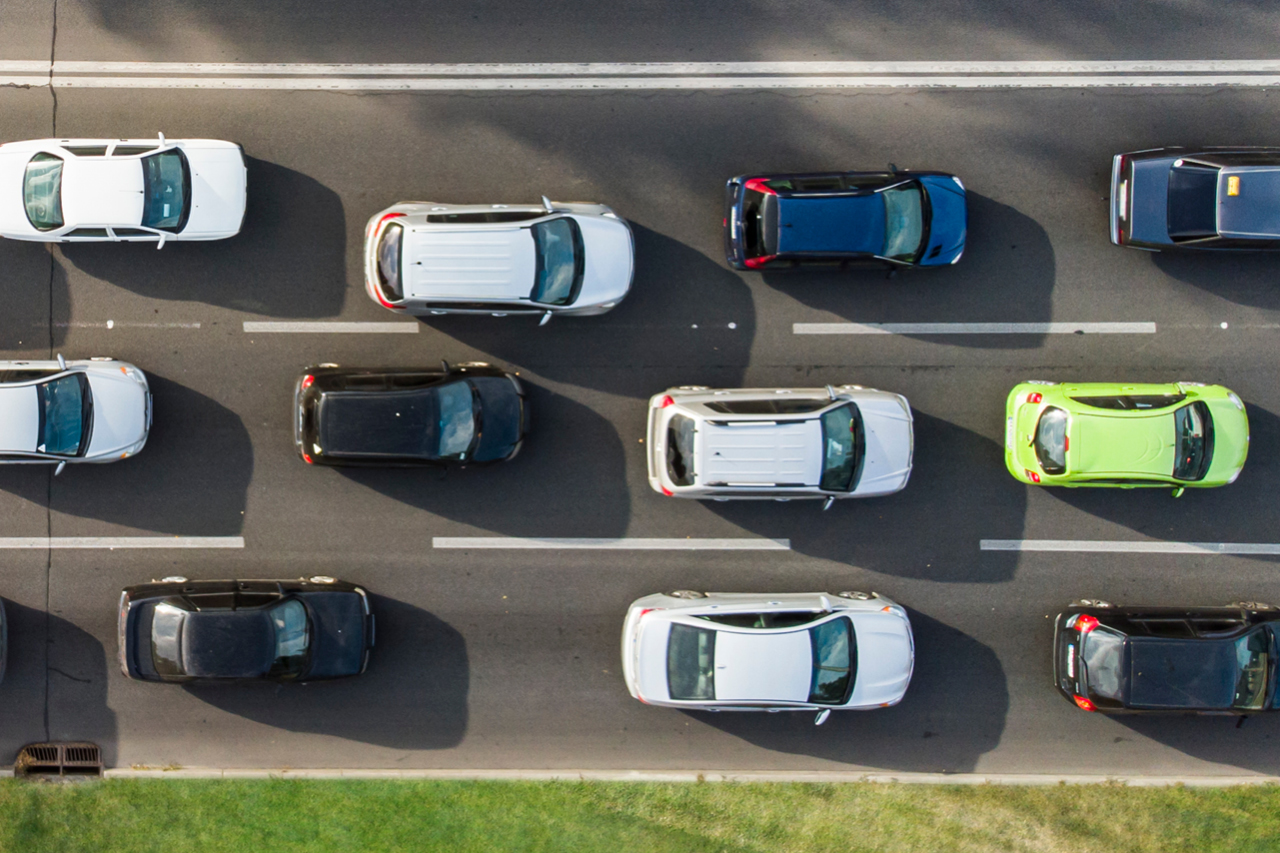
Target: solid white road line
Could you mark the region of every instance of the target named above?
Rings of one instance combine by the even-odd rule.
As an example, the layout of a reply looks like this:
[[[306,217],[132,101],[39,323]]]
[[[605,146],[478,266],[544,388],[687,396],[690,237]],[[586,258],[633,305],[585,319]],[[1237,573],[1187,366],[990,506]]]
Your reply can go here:
[[[882,783],[953,785],[1016,785],[1020,786],[1114,784],[1138,787],[1188,786],[1210,788],[1280,783],[1280,777],[1242,773],[1233,775],[1149,775],[965,773],[818,771],[637,770],[563,769],[445,769],[241,768],[185,767],[170,770],[136,766],[105,769],[104,777],[123,779],[262,779],[465,780],[635,782],[697,783],[701,782]],[[12,770],[2,770],[0,776],[10,775]]]
[[[488,537],[432,537],[433,549],[502,549],[525,550],[763,550],[769,551],[790,550],[790,539],[735,538],[534,538],[492,536]]]
[[[172,549],[176,548],[195,549],[241,549],[245,547],[243,536],[227,536],[200,537],[195,536],[143,536],[139,537],[0,537],[0,549]]]
[[[1280,543],[1236,543],[1100,540],[980,540],[980,549],[986,551],[1026,551],[1049,552],[1193,554],[1203,555],[1280,555]]]
[[[1028,334],[1154,334],[1157,330],[1155,322],[1041,322],[1037,323],[793,323],[793,333],[799,335],[895,335]]]
[[[346,322],[326,321],[306,322],[244,321],[243,326],[244,332],[249,333],[385,333],[418,334],[420,324],[412,322]]]
[[[98,322],[67,322],[53,323],[56,328],[99,328],[103,329],[128,328],[163,329],[200,329],[202,325],[198,322],[185,322],[164,323],[117,321],[110,320]]]

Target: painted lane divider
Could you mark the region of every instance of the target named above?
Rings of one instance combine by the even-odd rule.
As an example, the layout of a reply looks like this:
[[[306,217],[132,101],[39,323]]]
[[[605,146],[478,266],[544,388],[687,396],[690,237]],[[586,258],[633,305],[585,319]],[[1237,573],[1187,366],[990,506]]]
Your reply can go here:
[[[1261,555],[1280,555],[1280,543],[1251,543],[1100,540],[985,540],[980,540],[980,550],[989,551],[1106,553],[1139,553],[1254,556]]]
[[[944,335],[1048,334],[1156,334],[1157,328],[1154,322],[1040,322],[1036,323],[793,323],[793,335]]]
[[[176,549],[243,549],[245,545],[243,537],[235,536],[215,536],[209,537],[187,536],[142,536],[134,537],[122,536],[118,537],[0,537],[0,549]]]
[[[245,321],[242,326],[245,333],[381,333],[418,334],[420,327],[419,323],[409,322],[360,322],[326,321],[303,322]]]
[[[498,549],[531,550],[743,550],[784,551],[791,548],[789,539],[739,538],[710,538],[698,539],[676,538],[529,538],[498,536],[484,537],[432,537],[432,547],[438,549]]]

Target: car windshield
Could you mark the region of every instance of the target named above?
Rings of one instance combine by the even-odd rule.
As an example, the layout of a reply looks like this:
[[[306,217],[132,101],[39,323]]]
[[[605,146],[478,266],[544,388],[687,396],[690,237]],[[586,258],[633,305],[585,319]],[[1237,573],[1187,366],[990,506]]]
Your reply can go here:
[[[668,641],[667,666],[669,693],[671,699],[682,700],[713,700],[715,696],[714,681],[715,631],[678,624],[672,624]]]
[[[693,485],[695,476],[694,458],[695,422],[685,415],[674,414],[668,423],[667,436],[666,463],[668,475],[673,484],[680,486]]]
[[[161,602],[154,607],[151,631],[151,652],[153,665],[160,676],[180,676],[185,674],[181,664],[181,651],[180,644],[182,629],[187,612],[169,603]]]
[[[1267,628],[1259,628],[1235,641],[1235,652],[1238,671],[1232,706],[1239,709],[1262,709],[1265,704],[1272,657],[1272,638]]]
[[[913,182],[887,189],[881,194],[885,205],[886,227],[886,240],[883,257],[910,262],[916,260],[921,248],[924,234],[923,203],[922,191],[919,185]]]
[[[438,411],[439,458],[463,458],[472,445],[476,432],[475,397],[471,384],[465,381],[456,381],[437,389]]]
[[[856,666],[856,646],[851,619],[840,617],[821,624],[809,630],[813,657],[813,670],[809,698],[810,702],[826,704],[842,704],[849,693]]]
[[[1067,433],[1070,418],[1065,410],[1054,407],[1047,407],[1041,415],[1037,425],[1034,447],[1039,463],[1046,474],[1055,475],[1066,473]]]
[[[401,250],[404,230],[402,226],[393,223],[385,228],[377,252],[377,270],[379,281],[385,294],[395,300],[403,299],[403,287],[401,279]]]
[[[271,608],[270,615],[275,634],[275,660],[271,669],[271,674],[278,675],[300,674],[306,665],[309,649],[310,631],[305,607],[299,600],[291,599]]]
[[[856,486],[856,475],[865,444],[859,412],[855,405],[850,403],[827,412],[821,416],[824,452],[820,488],[827,491],[848,492]]]
[[[189,171],[185,156],[178,150],[169,150],[142,158],[144,207],[141,225],[148,227],[177,232],[185,226],[189,211],[191,183]]]
[[[64,221],[61,206],[61,183],[63,160],[53,155],[41,152],[35,155],[27,164],[24,177],[23,194],[26,214],[33,227],[41,231],[47,231],[63,227]]]
[[[1087,688],[1090,693],[1111,700],[1122,700],[1123,680],[1122,660],[1125,640],[1122,635],[1103,626],[1099,625],[1082,637],[1082,656],[1085,672]]]
[[[73,455],[78,453],[87,436],[91,424],[92,400],[82,382],[81,374],[70,374],[36,385],[39,411],[39,443],[36,448],[38,452],[57,455]]]
[[[1207,473],[1212,452],[1212,421],[1207,407],[1202,403],[1193,403],[1174,412],[1176,457],[1173,475],[1175,479],[1193,481],[1202,479]]]
[[[532,225],[532,229],[537,251],[537,267],[534,287],[531,298],[534,302],[552,305],[568,305],[575,299],[581,287],[584,268],[584,260],[580,228],[572,218],[563,217]]]

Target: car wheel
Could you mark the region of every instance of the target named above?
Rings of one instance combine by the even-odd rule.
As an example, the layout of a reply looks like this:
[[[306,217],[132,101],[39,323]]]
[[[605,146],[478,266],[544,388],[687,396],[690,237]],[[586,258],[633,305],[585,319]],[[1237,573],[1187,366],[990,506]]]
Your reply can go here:
[[[835,593],[839,597],[854,600],[865,601],[876,597],[875,593],[870,593],[859,591],[843,591]]]
[[[676,590],[668,593],[668,596],[679,599],[699,599],[707,597],[707,593],[691,590]]]
[[[1113,608],[1115,605],[1105,600],[1097,599],[1080,599],[1073,602],[1071,606],[1076,607],[1103,608]]]
[[[1229,607],[1255,611],[1271,611],[1277,609],[1275,605],[1262,602],[1248,601],[1240,601],[1226,605]]]
[[[1061,383],[1044,380],[1032,379],[1030,380],[1024,380],[1023,384],[1027,384],[1049,386],[1055,386]]]

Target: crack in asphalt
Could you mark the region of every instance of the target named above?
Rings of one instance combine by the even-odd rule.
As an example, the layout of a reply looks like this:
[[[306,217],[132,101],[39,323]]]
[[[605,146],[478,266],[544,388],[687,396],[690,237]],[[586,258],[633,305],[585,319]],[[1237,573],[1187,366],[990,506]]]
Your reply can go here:
[[[46,742],[51,737],[50,722],[50,672],[56,672],[74,680],[79,680],[50,666],[50,649],[51,645],[50,618],[52,558],[52,548],[46,549],[46,566],[44,614],[44,658],[45,666],[43,723]],[[51,42],[49,68],[49,89],[51,97],[51,135],[57,137],[57,94],[52,84],[54,64],[56,57],[58,0],[52,0]],[[49,358],[53,359],[54,341],[53,305],[54,281],[56,273],[56,262],[52,245],[49,245],[48,318],[48,330]],[[47,473],[46,510],[46,536],[52,540],[52,497],[53,471]]]

